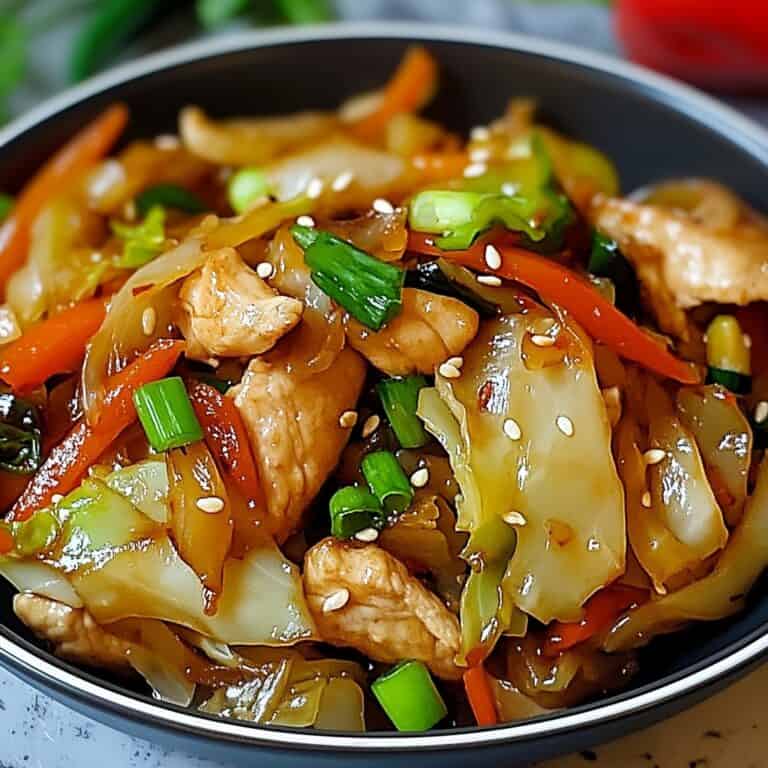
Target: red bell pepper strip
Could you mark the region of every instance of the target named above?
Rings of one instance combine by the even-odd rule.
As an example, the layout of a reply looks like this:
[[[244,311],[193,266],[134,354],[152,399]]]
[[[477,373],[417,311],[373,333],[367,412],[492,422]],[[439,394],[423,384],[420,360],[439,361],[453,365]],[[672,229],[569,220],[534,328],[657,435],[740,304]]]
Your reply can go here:
[[[87,343],[99,328],[106,314],[105,299],[92,299],[76,305],[33,325],[19,339],[0,349],[0,378],[8,383],[15,392],[29,391],[40,385],[53,375],[76,370],[82,361]]]
[[[231,479],[251,505],[263,508],[264,500],[257,466],[254,458],[246,429],[239,411],[232,398],[226,396],[213,387],[203,382],[197,382],[191,387],[190,398],[196,414],[204,432],[206,444],[224,473]]]
[[[58,194],[67,190],[82,172],[106,155],[120,136],[128,120],[128,111],[126,105],[118,103],[111,106],[77,133],[70,141],[57,151],[22,190],[13,209],[0,228],[0,299],[2,299],[7,281],[12,274],[22,265],[27,254],[31,227],[38,214],[47,203]]]
[[[495,702],[489,679],[484,667],[481,663],[480,665],[469,668],[463,675],[463,680],[467,696],[478,726],[492,726],[498,724],[499,720]]]
[[[467,250],[443,250],[435,246],[433,238],[422,233],[409,232],[408,249],[423,254],[436,255],[481,272],[512,280],[536,291],[544,300],[556,303],[569,312],[595,340],[607,345],[622,357],[634,361],[659,374],[685,384],[699,383],[699,376],[692,366],[676,357],[614,306],[610,301],[599,294],[591,284],[574,272],[552,260],[515,246],[507,245],[496,246],[502,258],[500,269],[490,270],[485,262],[484,253],[488,240],[480,240]]]
[[[163,377],[173,368],[184,347],[184,342],[165,339],[156,342],[145,352],[123,370],[109,378],[105,387],[105,395],[98,423],[90,425],[82,418],[58,445],[54,448],[10,511],[9,521],[22,521],[27,519],[37,510],[49,504],[55,494],[66,494],[74,488],[89,468],[110,445],[137,417],[132,397],[136,389],[145,384]]]
[[[4,528],[0,528],[0,555],[6,554],[14,549],[15,545],[13,537],[9,531]]]
[[[649,599],[649,591],[625,585],[609,585],[592,596],[584,606],[584,615],[581,621],[569,623],[555,621],[548,628],[543,649],[544,656],[555,656],[568,649],[611,627],[616,620],[630,607],[643,604]]]

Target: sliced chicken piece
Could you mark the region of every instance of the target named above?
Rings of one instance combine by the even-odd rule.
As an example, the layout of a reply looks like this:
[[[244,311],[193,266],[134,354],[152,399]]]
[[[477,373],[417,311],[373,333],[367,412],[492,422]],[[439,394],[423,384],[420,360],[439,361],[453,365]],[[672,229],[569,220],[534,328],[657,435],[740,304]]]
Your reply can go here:
[[[14,596],[13,609],[18,618],[40,638],[51,643],[57,655],[72,662],[89,666],[117,670],[130,670],[129,655],[133,644],[105,631],[84,608],[73,608],[45,597],[22,593]]]
[[[402,295],[403,304],[401,312],[382,331],[372,332],[353,318],[348,321],[347,336],[349,344],[367,358],[376,368],[391,376],[419,373],[429,374],[449,357],[459,355],[476,335],[479,325],[479,315],[460,300],[417,289],[405,288]]]
[[[716,186],[719,198],[736,202],[736,218],[711,214],[704,218],[695,211],[687,211],[610,198],[599,200],[593,209],[592,218],[597,229],[616,240],[636,270],[647,300],[655,314],[661,330],[687,340],[689,335],[684,310],[710,301],[743,305],[768,298],[768,223],[726,190]]]
[[[258,355],[272,348],[280,338],[297,325],[302,316],[303,304],[297,299],[279,294],[246,265],[238,253],[232,247],[211,252],[201,269],[185,280],[179,293],[180,311],[177,322],[187,341],[186,356],[197,360],[209,360],[216,357],[236,357]]]
[[[460,678],[462,671],[453,660],[460,647],[460,631],[457,619],[436,596],[411,575],[400,561],[376,545],[361,546],[328,537],[310,549],[305,556],[304,571],[305,592],[321,638],[334,645],[351,647],[378,661],[393,663],[406,659],[423,661],[437,677],[452,680]]]
[[[267,504],[268,527],[280,543],[298,528],[303,513],[337,464],[351,430],[340,425],[340,417],[345,411],[354,409],[365,379],[366,367],[362,358],[350,349],[343,349],[326,370],[310,375],[301,375],[284,364],[263,359],[252,360],[240,384],[230,390],[247,428],[262,481]]]

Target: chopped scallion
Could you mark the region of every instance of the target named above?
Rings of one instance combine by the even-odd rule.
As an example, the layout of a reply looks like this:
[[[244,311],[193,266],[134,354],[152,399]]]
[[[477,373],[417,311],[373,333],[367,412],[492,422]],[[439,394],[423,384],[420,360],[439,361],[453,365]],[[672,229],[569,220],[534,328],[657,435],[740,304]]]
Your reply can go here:
[[[617,242],[595,231],[593,235],[592,247],[587,269],[592,275],[610,279],[615,287],[616,295],[616,305],[628,315],[633,316],[637,314],[639,307],[639,288],[634,270],[622,253]]]
[[[751,389],[751,356],[748,344],[736,318],[731,315],[718,315],[710,323],[707,329],[707,360],[708,366],[707,383],[717,383],[738,394],[748,393]]]
[[[179,377],[171,377],[149,383],[136,390],[133,397],[138,416],[150,444],[155,451],[163,451],[183,446],[202,439],[203,433],[188,396],[183,380]]]
[[[111,223],[112,231],[125,242],[123,254],[116,263],[118,267],[134,269],[142,266],[152,260],[161,252],[165,239],[164,227],[165,223],[165,210],[160,206],[152,207],[142,222],[134,226],[115,221]]]
[[[177,184],[157,184],[142,191],[135,199],[136,210],[139,216],[144,217],[156,206],[175,209],[192,214],[202,213],[208,208],[197,196]]]
[[[423,446],[429,439],[421,421],[416,414],[419,390],[427,385],[425,378],[421,376],[410,376],[400,379],[391,378],[382,380],[377,386],[377,391],[388,419],[402,448],[417,448]]]
[[[245,212],[255,201],[269,193],[269,184],[268,177],[262,169],[255,167],[246,167],[239,170],[230,177],[227,186],[227,194],[230,204],[235,212],[240,214]]]
[[[388,451],[378,451],[365,455],[361,463],[362,473],[371,490],[387,514],[392,514],[405,512],[413,499],[414,491],[406,475],[394,454]]]
[[[331,521],[331,534],[338,538],[351,538],[357,533],[367,528],[382,529],[384,522],[381,505],[375,496],[365,489],[357,486],[349,486],[341,488],[334,493],[330,500],[329,505]]]

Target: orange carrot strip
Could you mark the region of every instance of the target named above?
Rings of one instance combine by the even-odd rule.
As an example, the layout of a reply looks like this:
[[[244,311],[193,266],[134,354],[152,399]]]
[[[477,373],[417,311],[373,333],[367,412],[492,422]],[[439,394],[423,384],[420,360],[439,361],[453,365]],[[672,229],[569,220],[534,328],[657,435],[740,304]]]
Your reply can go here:
[[[105,300],[101,299],[92,299],[71,307],[32,326],[17,340],[0,349],[0,378],[7,382],[16,393],[34,389],[55,374],[69,372],[78,368],[84,356],[87,343],[99,328],[106,314]]]
[[[14,550],[15,544],[12,534],[5,528],[0,527],[0,555],[3,555]]]
[[[495,702],[489,679],[484,667],[481,663],[480,665],[469,668],[463,675],[463,680],[468,699],[478,726],[490,726],[498,724],[499,720]]]
[[[118,103],[108,108],[93,121],[82,129],[50,159],[27,184],[21,192],[13,209],[0,228],[0,300],[3,296],[6,283],[10,276],[23,264],[27,254],[31,227],[40,210],[55,196],[68,188],[83,171],[107,154],[121,134],[128,119],[127,106]]]
[[[94,425],[88,425],[84,419],[80,420],[67,435],[51,452],[12,508],[8,520],[13,521],[22,521],[27,519],[38,509],[50,504],[54,494],[66,494],[76,486],[88,469],[120,434],[127,427],[137,418],[132,398],[133,394],[140,386],[163,377],[173,368],[184,347],[184,342],[165,339],[156,342],[145,352],[122,371],[110,377],[105,388],[105,395],[99,421]]]

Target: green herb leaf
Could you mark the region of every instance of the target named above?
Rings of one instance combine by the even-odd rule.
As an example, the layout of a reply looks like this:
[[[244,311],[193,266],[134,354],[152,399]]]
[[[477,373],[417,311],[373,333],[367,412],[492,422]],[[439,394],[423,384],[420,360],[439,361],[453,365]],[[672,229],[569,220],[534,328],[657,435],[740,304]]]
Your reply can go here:
[[[8,115],[7,99],[22,79],[26,68],[27,46],[27,32],[19,20],[13,14],[0,14],[0,75],[0,120],[5,121]]]
[[[0,469],[20,474],[30,474],[37,470],[41,462],[41,433],[38,413],[34,406],[10,392],[0,392]]]
[[[297,24],[305,24],[318,23],[328,21],[333,18],[333,13],[327,0],[275,0],[275,5],[288,23]]]

